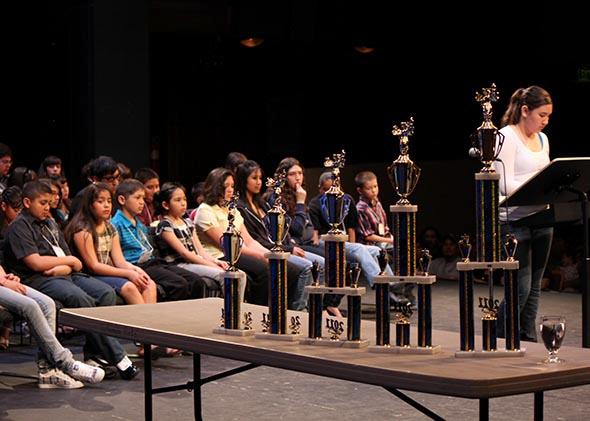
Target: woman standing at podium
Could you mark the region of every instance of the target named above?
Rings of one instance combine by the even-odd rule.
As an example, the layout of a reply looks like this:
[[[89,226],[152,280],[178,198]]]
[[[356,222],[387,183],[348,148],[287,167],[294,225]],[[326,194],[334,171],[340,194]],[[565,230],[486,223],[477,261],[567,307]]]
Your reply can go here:
[[[496,171],[501,174],[500,189],[502,195],[508,196],[534,176],[550,162],[548,138],[542,131],[548,123],[553,110],[552,100],[548,92],[539,86],[517,89],[512,95],[507,109],[502,119],[502,127],[500,131],[505,137],[498,161],[494,163]],[[553,227],[529,227],[523,219],[546,208],[542,206],[518,206],[500,209],[500,218],[503,234],[512,233],[519,240],[515,257],[519,262],[518,280],[520,313],[520,340],[537,341],[536,320],[540,297],[541,283],[547,262],[553,233]],[[498,314],[498,335],[504,337],[504,302],[502,302]]]

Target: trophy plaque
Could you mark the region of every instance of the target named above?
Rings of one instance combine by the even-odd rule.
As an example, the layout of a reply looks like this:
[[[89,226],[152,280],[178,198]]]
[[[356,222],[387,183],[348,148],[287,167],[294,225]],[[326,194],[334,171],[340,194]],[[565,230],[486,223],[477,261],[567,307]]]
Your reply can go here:
[[[257,338],[274,339],[293,342],[299,340],[299,328],[295,329],[293,324],[288,326],[287,309],[288,298],[287,293],[287,260],[290,254],[283,249],[283,243],[288,232],[288,221],[281,202],[281,194],[286,178],[286,170],[272,177],[267,178],[266,186],[273,189],[276,197],[274,204],[265,217],[265,223],[270,240],[274,244],[269,253],[264,254],[269,263],[268,306],[269,310],[267,323],[268,327],[266,331],[255,335]]]
[[[460,337],[460,349],[455,353],[455,357],[500,357],[524,355],[524,350],[520,349],[517,275],[519,264],[514,258],[517,244],[515,237],[509,235],[503,246],[507,258],[502,260],[499,215],[499,184],[500,176],[491,166],[500,153],[505,137],[497,130],[492,121],[492,103],[500,99],[494,83],[490,88],[484,88],[481,93],[476,93],[475,100],[481,104],[484,120],[472,137],[473,144],[470,154],[478,157],[484,166],[475,175],[476,203],[476,261],[470,261],[471,244],[466,234],[459,243],[462,259],[457,265],[459,273]],[[483,270],[488,282],[488,297],[479,297],[479,307],[482,311],[482,351],[475,351],[474,335],[473,274],[474,270]],[[494,299],[493,280],[496,269],[503,272],[505,284],[506,320],[506,334],[505,349],[497,349],[497,324],[498,300]]]
[[[374,278],[376,293],[376,345],[369,347],[371,352],[381,352],[431,354],[440,352],[441,346],[432,346],[432,320],[431,285],[436,281],[436,277],[428,274],[430,255],[427,251],[422,253],[419,262],[416,261],[417,252],[416,239],[416,218],[418,206],[411,204],[408,198],[415,188],[422,170],[409,158],[409,138],[414,133],[414,118],[393,126],[392,134],[399,137],[400,154],[387,169],[389,178],[399,198],[395,205],[389,206],[392,217],[393,245],[393,275],[384,274],[384,257],[379,258],[383,273]],[[400,306],[396,306],[396,336],[400,334],[400,340],[396,339],[396,345],[392,346],[389,339],[390,307],[389,288],[390,284],[405,284],[414,283],[418,285],[418,337],[416,346],[411,346],[409,342],[410,323],[407,309],[403,311]],[[420,270],[417,274],[417,263],[420,263]]]
[[[224,253],[224,260],[230,265],[223,275],[223,290],[224,306],[221,313],[222,317],[222,325],[214,330],[214,333],[231,335],[236,336],[245,336],[252,335],[253,332],[246,316],[242,321],[241,306],[241,285],[245,284],[246,280],[246,276],[244,272],[238,270],[236,264],[241,254],[241,248],[243,244],[243,239],[235,227],[234,223],[236,208],[236,204],[239,196],[236,192],[226,204],[229,210],[228,217],[228,226],[220,240],[220,246]]]

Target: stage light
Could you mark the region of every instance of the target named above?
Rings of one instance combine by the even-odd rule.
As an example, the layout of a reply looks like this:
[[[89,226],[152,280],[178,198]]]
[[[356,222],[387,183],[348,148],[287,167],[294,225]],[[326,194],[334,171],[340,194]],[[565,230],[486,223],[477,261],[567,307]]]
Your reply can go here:
[[[358,52],[362,54],[368,54],[372,53],[375,49],[375,48],[367,46],[354,46],[354,49]]]
[[[264,41],[264,38],[254,37],[249,37],[251,38],[240,39],[240,44],[248,48],[252,48],[260,46]]]

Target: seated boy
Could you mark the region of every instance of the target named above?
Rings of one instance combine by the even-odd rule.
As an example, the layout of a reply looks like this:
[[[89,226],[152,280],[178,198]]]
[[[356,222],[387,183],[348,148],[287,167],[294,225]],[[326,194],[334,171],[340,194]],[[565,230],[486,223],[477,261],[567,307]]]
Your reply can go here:
[[[139,180],[130,179],[122,182],[116,189],[116,200],[120,208],[116,213],[111,222],[118,232],[123,253],[127,261],[142,268],[164,292],[160,291],[160,300],[172,301],[203,297],[205,284],[199,276],[176,265],[159,263],[153,254],[155,250],[148,239],[148,231],[146,227],[138,218],[145,206],[145,187]]]
[[[358,216],[358,224],[356,228],[357,238],[364,244],[377,246],[384,250],[391,250],[393,246],[393,237],[389,229],[387,221],[387,216],[379,200],[379,189],[376,175],[370,171],[361,171],[355,177],[356,188],[359,195],[359,200],[356,205]],[[411,292],[413,285],[395,285],[392,289],[396,296],[404,296],[415,305],[415,298]]]
[[[359,172],[355,177],[356,188],[359,195],[359,200],[356,205],[358,215],[357,236],[360,243],[374,245],[384,249],[388,249],[392,247],[393,241],[393,237],[388,227],[387,216],[378,198],[379,189],[376,175],[372,172],[368,171]]]
[[[106,284],[80,272],[83,264],[76,257],[72,256],[63,235],[50,215],[50,203],[52,199],[52,191],[48,185],[39,181],[32,181],[25,184],[23,191],[23,210],[8,228],[7,241],[4,251],[6,265],[17,275],[23,279],[23,283],[61,302],[67,308],[102,306],[110,306],[115,304],[116,298],[114,290]],[[139,369],[133,365],[116,339],[95,333],[87,332],[84,354],[86,360],[103,359],[109,364],[116,366],[122,379],[130,380],[138,374]]]

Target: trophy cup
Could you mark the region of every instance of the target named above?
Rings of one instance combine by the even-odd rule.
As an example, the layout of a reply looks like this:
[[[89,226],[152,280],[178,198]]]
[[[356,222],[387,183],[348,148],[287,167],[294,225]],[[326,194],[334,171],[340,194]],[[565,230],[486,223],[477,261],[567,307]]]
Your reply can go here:
[[[497,130],[492,121],[492,103],[497,101],[499,97],[494,83],[490,88],[485,88],[474,97],[480,103],[484,120],[472,137],[473,146],[469,154],[479,158],[483,165],[479,172],[475,174],[476,202],[476,261],[471,261],[466,249],[471,247],[465,237],[460,245],[464,260],[456,264],[460,275],[459,285],[460,311],[460,350],[455,353],[456,357],[489,357],[522,356],[525,352],[520,347],[519,331],[517,275],[519,264],[514,258],[516,243],[513,237],[503,245],[508,258],[502,261],[499,216],[499,185],[500,175],[491,167],[501,150],[505,137]],[[479,307],[483,313],[482,319],[483,351],[476,351],[474,345],[473,308],[473,270],[483,270],[488,281],[489,290],[488,297],[479,297]],[[506,318],[506,348],[501,350],[497,349],[496,339],[498,300],[494,300],[493,282],[495,270],[503,270],[505,282]]]
[[[332,173],[332,186],[320,199],[322,215],[332,228],[320,238],[325,242],[325,285],[321,286],[316,280],[313,285],[305,287],[305,291],[309,293],[309,301],[310,315],[308,337],[301,340],[301,344],[339,346],[359,348],[368,345],[368,341],[361,339],[360,327],[361,323],[361,296],[366,293],[366,288],[358,286],[358,278],[360,271],[358,264],[351,266],[349,273],[350,283],[346,283],[346,260],[345,245],[348,237],[341,228],[350,206],[350,198],[344,194],[340,187],[340,173],[345,163],[345,151],[326,158],[324,164]],[[320,309],[324,294],[333,294],[346,295],[348,305],[347,324],[347,339],[343,341],[340,337],[344,330],[342,321],[332,318],[326,319],[326,326],[330,336],[329,340],[321,337],[321,313]]]
[[[283,242],[288,232],[287,219],[281,201],[281,194],[286,178],[286,170],[272,178],[267,179],[266,186],[273,189],[276,199],[271,210],[268,211],[265,217],[265,223],[269,237],[274,245],[269,253],[264,254],[269,262],[268,306],[269,310],[268,317],[269,324],[266,332],[256,334],[256,338],[273,339],[288,341],[297,341],[299,335],[293,332],[288,333],[287,316],[287,260],[290,253],[285,252],[283,248]]]
[[[392,310],[395,314],[394,321],[396,328],[396,347],[401,347],[410,348],[410,319],[413,313],[410,303],[396,303],[392,306]]]
[[[234,225],[236,205],[239,196],[236,192],[226,204],[229,210],[228,217],[228,226],[220,240],[220,246],[224,253],[224,259],[229,265],[223,276],[223,283],[224,305],[222,312],[222,326],[218,328],[214,329],[214,333],[225,334],[236,336],[245,336],[253,334],[246,316],[242,321],[240,307],[242,299],[241,294],[241,285],[245,285],[246,277],[245,273],[238,270],[236,264],[241,254],[241,248],[243,244],[243,239],[237,230]]]
[[[345,272],[346,262],[345,243],[349,238],[342,229],[342,223],[347,214],[351,202],[349,197],[345,195],[340,186],[340,173],[345,164],[345,152],[343,149],[341,154],[333,154],[332,158],[325,158],[324,167],[328,169],[332,172],[332,185],[328,191],[320,198],[320,205],[322,213],[326,221],[330,224],[331,228],[326,235],[322,235],[321,239],[325,241],[325,278],[327,287],[342,288],[346,287],[346,279]]]
[[[421,171],[409,157],[409,137],[414,133],[414,119],[393,126],[392,134],[399,137],[400,154],[387,169],[390,180],[399,198],[395,205],[390,206],[390,211],[392,215],[393,247],[393,275],[380,274],[373,279],[376,287],[376,344],[368,349],[373,352],[387,352],[429,354],[440,352],[441,346],[432,346],[431,285],[436,281],[436,277],[427,273],[428,260],[426,256],[422,257],[422,270],[420,274],[416,274],[416,215],[419,207],[411,204],[408,197],[416,187]],[[418,335],[417,346],[410,346],[409,341],[409,317],[403,317],[403,312],[399,311],[396,320],[396,334],[405,335],[406,339],[400,338],[401,342],[396,337],[396,344],[403,342],[403,346],[391,346],[389,342],[389,326],[384,325],[389,323],[389,287],[391,283],[395,284],[418,283]],[[408,324],[404,327],[399,327],[403,324]]]

